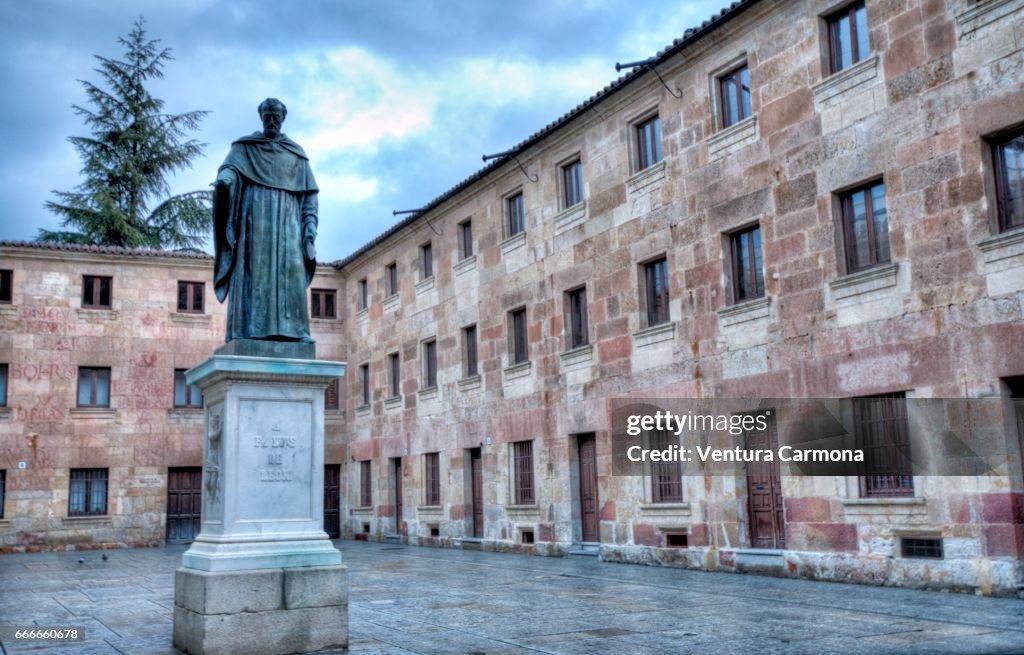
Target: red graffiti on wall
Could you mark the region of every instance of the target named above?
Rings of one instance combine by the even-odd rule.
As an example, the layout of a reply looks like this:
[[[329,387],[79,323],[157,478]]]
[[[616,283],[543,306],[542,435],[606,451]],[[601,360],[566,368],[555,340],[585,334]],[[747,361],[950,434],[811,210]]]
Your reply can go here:
[[[68,380],[76,379],[77,372],[74,366],[56,363],[42,363],[36,364],[32,363],[26,364],[15,363],[10,365],[10,377],[15,380],[24,380],[29,381],[55,379]]]

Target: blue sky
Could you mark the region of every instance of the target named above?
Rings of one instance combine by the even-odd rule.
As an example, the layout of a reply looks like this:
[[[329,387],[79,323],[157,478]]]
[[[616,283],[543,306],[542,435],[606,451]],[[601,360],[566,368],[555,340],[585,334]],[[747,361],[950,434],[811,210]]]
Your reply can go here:
[[[725,0],[630,2],[626,0],[527,0],[517,3],[454,1],[446,2],[214,2],[210,0],[142,1],[0,0],[0,80],[4,89],[6,116],[0,127],[5,146],[0,152],[0,240],[32,240],[39,228],[57,229],[59,220],[42,207],[53,190],[70,190],[78,184],[81,163],[66,138],[86,131],[70,106],[86,102],[79,80],[99,81],[92,54],[120,58],[124,49],[116,42],[141,14],[147,21],[148,35],[171,49],[174,59],[151,89],[171,113],[200,109],[211,111],[194,137],[206,144],[205,156],[171,182],[175,193],[207,187],[233,139],[260,128],[255,106],[266,96],[278,97],[290,107],[284,131],[307,150],[321,190],[319,252],[322,261],[343,258],[397,221],[391,210],[420,207],[480,168],[480,155],[505,150],[563,114],[617,77],[614,62],[647,58],[728,4]]]

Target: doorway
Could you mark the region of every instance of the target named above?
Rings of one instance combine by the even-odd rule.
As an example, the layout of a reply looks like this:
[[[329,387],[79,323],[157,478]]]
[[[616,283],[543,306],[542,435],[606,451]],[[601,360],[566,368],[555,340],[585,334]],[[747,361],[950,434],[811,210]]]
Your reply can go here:
[[[340,538],[340,464],[325,465],[324,473],[323,516],[323,529],[331,539]]]
[[[395,515],[395,531],[398,535],[403,533],[403,503],[402,498],[403,494],[402,485],[402,480],[403,470],[401,457],[391,458],[391,474],[393,482],[393,487]]]
[[[168,468],[168,480],[166,526],[166,541],[170,544],[190,544],[200,532],[202,496],[202,467]]]
[[[471,481],[470,488],[472,520],[472,537],[477,538],[483,538],[484,532],[484,517],[482,477],[483,473],[481,448],[471,448],[469,452],[470,475]]]
[[[751,548],[781,549],[785,547],[785,524],[779,467],[778,462],[774,460],[769,462],[760,461],[746,463],[749,525]],[[751,430],[746,432],[746,450],[777,450],[777,435],[773,416],[768,414],[766,430]]]
[[[600,537],[598,509],[598,486],[596,448],[596,439],[594,433],[577,435],[577,441],[579,468],[579,493],[580,513],[582,529],[582,542],[600,542]]]

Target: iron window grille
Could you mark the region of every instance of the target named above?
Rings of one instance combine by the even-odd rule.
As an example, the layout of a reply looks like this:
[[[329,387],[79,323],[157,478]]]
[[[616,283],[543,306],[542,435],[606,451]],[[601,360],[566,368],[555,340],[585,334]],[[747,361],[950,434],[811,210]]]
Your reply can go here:
[[[651,495],[653,503],[675,503],[682,502],[682,470],[681,463],[677,461],[671,462],[651,462],[650,466],[651,484]],[[674,434],[668,431],[652,431],[648,433],[651,450],[663,450],[672,445],[678,445],[678,441]]]
[[[429,506],[436,506],[441,504],[440,495],[439,453],[435,452],[425,454],[425,504]]]
[[[83,278],[82,308],[108,309],[111,308],[111,296],[112,278],[108,276],[95,276],[85,275]]]
[[[719,78],[719,86],[721,107],[722,127],[725,128],[735,124],[745,119],[751,115],[749,72],[748,66],[744,65]]]
[[[996,193],[997,197],[998,227],[1001,232],[1024,226],[1024,130],[1019,130],[992,142],[994,162]]]
[[[761,238],[759,226],[754,226],[729,235],[732,265],[733,299],[736,303],[763,297],[765,293],[761,244]]]
[[[507,237],[511,238],[516,235],[522,233],[525,229],[524,201],[523,196],[521,192],[506,198],[507,229]]]
[[[527,505],[535,503],[534,485],[533,476],[532,441],[513,442],[514,491],[515,503],[519,505]]]
[[[322,289],[311,289],[311,314],[312,318],[331,319],[336,319],[336,290]]]
[[[644,264],[645,294],[647,327],[658,325],[669,321],[669,292],[667,266],[667,260],[665,257]]]
[[[581,167],[581,160],[577,159],[572,162],[562,167],[561,171],[563,195],[563,208],[567,208],[572,207],[583,201],[583,191]]]
[[[463,328],[463,338],[465,358],[464,361],[465,366],[464,373],[464,377],[470,377],[478,375],[477,340],[477,329],[476,325],[471,325]]]
[[[868,29],[865,2],[857,2],[832,15],[827,19],[828,27],[830,54],[830,72],[835,73],[850,67],[854,64],[869,57],[871,53],[868,38]]]
[[[111,372],[110,368],[79,367],[77,401],[77,406],[81,408],[106,408],[110,406],[110,380]]]
[[[938,537],[901,537],[901,556],[907,558],[916,558],[943,559],[943,540]]]
[[[360,507],[372,507],[372,462],[369,460],[360,461]]]
[[[639,123],[635,127],[635,131],[637,151],[637,170],[641,171],[661,161],[662,156],[660,122],[659,117],[656,115]]]
[[[513,365],[522,363],[528,361],[528,344],[527,335],[526,312],[526,308],[522,308],[509,313],[509,324],[511,329],[510,348],[510,352]]]
[[[569,349],[579,348],[588,344],[587,300],[585,286],[577,289],[567,292],[569,340]]]
[[[847,272],[852,273],[890,262],[889,234],[884,184],[880,181],[842,194],[840,198],[842,215]]]
[[[898,392],[872,397],[853,398],[853,411],[856,443],[864,452],[863,474],[861,478],[861,492],[863,497],[897,497],[914,495],[913,480],[911,467],[909,434],[904,392]]]
[[[174,374],[174,407],[181,408],[199,408],[203,406],[203,397],[201,392],[196,385],[187,383],[185,373],[187,369],[175,369]]]
[[[70,477],[68,516],[97,515],[103,515],[107,513],[108,469],[72,469]]]
[[[182,313],[204,314],[204,310],[205,292],[205,282],[183,281],[178,281],[177,294],[177,312]]]
[[[324,406],[325,410],[340,410],[340,395],[339,391],[340,385],[340,379],[334,377],[325,389]]]
[[[13,270],[0,270],[0,303],[8,304],[12,302],[13,296]]]
[[[458,225],[458,240],[460,260],[464,260],[474,255],[473,247],[472,224],[471,220],[466,220]]]

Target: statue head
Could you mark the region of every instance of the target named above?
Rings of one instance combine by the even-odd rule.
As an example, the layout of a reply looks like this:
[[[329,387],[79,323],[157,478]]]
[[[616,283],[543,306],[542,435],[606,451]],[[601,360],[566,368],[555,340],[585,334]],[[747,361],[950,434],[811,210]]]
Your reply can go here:
[[[274,98],[267,98],[258,106],[258,110],[264,129],[264,136],[272,139],[277,137],[287,114],[287,108],[281,101]]]

